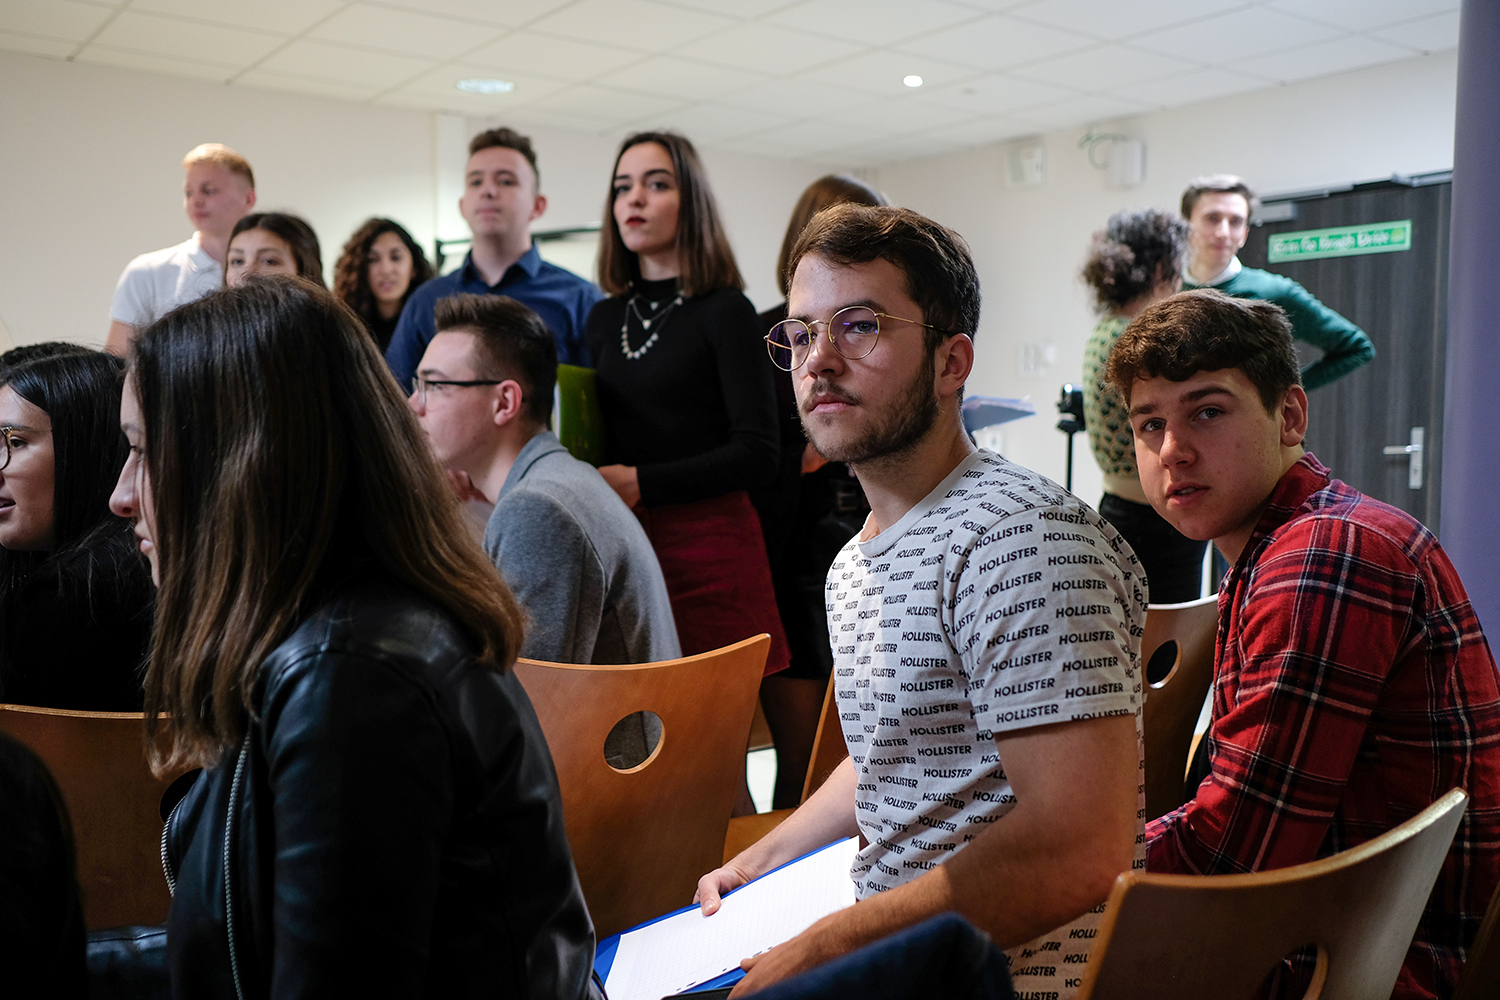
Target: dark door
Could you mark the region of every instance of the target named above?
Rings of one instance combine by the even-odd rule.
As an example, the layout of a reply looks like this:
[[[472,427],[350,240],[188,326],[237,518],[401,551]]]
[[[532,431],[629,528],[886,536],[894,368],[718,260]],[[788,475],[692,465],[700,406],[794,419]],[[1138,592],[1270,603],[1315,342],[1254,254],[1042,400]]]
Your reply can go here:
[[[1451,183],[1388,182],[1358,185],[1348,190],[1267,204],[1267,215],[1295,212],[1294,218],[1254,226],[1240,256],[1246,266],[1268,269],[1294,279],[1323,302],[1361,327],[1376,345],[1376,360],[1351,374],[1310,394],[1310,425],[1307,446],[1338,477],[1363,492],[1405,510],[1437,532],[1439,515]],[[1411,250],[1267,263],[1268,241],[1275,234],[1407,220],[1411,220]],[[1420,475],[1411,476],[1412,454],[1405,449],[1420,440]]]

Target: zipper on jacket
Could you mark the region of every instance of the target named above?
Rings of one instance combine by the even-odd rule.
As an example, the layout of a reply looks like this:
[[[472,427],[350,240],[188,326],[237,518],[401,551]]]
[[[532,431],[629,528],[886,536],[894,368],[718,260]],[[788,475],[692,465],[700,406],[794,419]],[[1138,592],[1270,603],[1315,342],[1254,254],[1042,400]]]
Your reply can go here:
[[[163,873],[169,889],[169,895],[175,896],[175,890],[176,878],[171,866],[168,851],[168,836],[175,813],[182,803],[180,798],[169,814],[163,828],[160,844],[160,857]]]
[[[244,767],[246,746],[248,742],[248,733],[240,747],[231,787],[223,848],[223,863],[225,890],[225,909],[228,946],[232,977],[237,1000],[244,1000],[244,993],[241,981],[235,945],[233,900],[232,895],[232,838],[239,795],[240,781]]]

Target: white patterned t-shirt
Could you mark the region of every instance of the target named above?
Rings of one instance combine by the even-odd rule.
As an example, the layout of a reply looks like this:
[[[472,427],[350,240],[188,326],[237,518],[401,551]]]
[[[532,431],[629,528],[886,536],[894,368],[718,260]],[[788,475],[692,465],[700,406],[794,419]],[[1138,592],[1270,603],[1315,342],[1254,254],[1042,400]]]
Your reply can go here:
[[[995,736],[1036,726],[1109,715],[1134,714],[1140,758],[1142,686],[1138,657],[1147,598],[1139,561],[1118,533],[1094,511],[1054,483],[983,449],[971,456],[898,522],[867,541],[853,540],[840,552],[829,573],[826,594],[841,725],[857,771],[856,817],[867,843],[850,869],[860,899],[902,884],[936,866],[1010,811],[1016,800],[997,751]],[[1018,997],[1064,1000],[1076,992],[1103,906],[1008,953]],[[1143,824],[1138,830],[1134,867],[1144,868]],[[1143,788],[1137,820],[1144,823]]]

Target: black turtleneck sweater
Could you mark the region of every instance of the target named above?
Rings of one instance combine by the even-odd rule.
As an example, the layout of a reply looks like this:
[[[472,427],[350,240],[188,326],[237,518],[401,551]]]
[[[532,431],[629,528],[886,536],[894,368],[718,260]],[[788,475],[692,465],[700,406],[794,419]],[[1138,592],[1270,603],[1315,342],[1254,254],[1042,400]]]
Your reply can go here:
[[[611,297],[594,306],[584,330],[596,366],[599,399],[604,418],[606,442],[604,463],[636,466],[643,504],[651,506],[695,501],[767,485],[776,474],[778,457],[776,393],[760,327],[752,304],[738,289],[724,288],[686,299],[648,332],[627,308],[628,296]],[[676,280],[637,282],[639,312],[648,318],[676,295]],[[628,346],[635,352],[658,330],[658,340],[638,359],[627,358],[621,344],[621,325],[628,315]]]

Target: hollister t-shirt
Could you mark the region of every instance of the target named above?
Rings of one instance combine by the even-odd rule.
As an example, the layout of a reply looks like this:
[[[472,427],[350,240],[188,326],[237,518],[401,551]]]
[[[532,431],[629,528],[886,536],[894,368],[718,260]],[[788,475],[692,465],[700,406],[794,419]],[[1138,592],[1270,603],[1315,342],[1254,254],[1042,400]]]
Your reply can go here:
[[[867,843],[850,870],[861,899],[904,883],[946,860],[1016,804],[995,737],[1026,728],[1108,715],[1135,715],[1139,758],[1142,687],[1138,658],[1147,597],[1139,562],[1117,531],[1086,505],[1050,481],[983,449],[970,457],[901,520],[867,541],[851,540],[831,567],[826,590],[840,720],[857,771],[856,814]],[[1067,925],[1009,952],[1018,996],[1064,1000],[1077,990],[1102,906]],[[1135,868],[1144,867],[1143,840],[1137,837]],[[1142,789],[1137,822],[1145,822]]]

